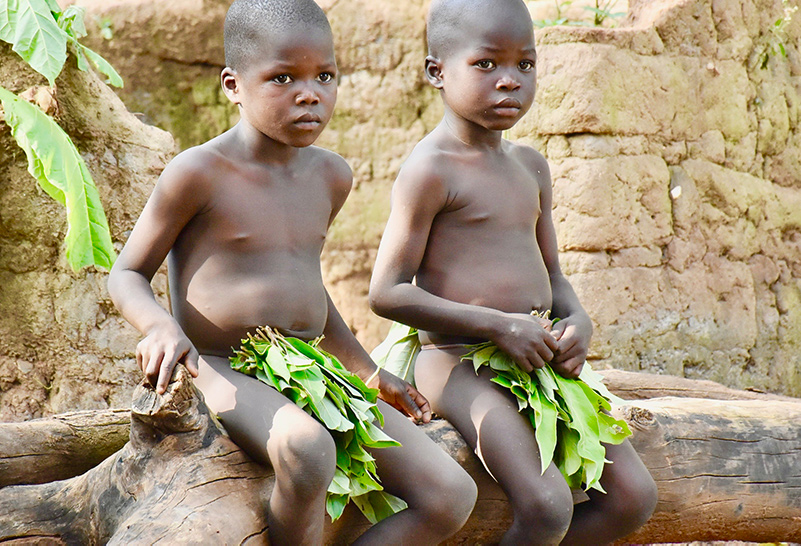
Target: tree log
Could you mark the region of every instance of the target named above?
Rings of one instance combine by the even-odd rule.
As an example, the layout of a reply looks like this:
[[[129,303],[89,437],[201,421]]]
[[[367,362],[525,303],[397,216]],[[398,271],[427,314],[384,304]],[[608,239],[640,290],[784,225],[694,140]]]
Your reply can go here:
[[[716,382],[705,380],[689,379],[675,376],[626,371],[617,369],[599,370],[604,379],[605,383],[611,392],[626,400],[641,400],[672,396],[686,398],[694,398],[724,400],[781,400],[789,402],[800,402],[797,398],[767,393],[759,391],[733,389]]]
[[[0,487],[16,484],[38,484],[69,478],[86,472],[117,451],[128,441],[130,424],[130,410],[85,411],[62,414],[53,417],[20,423],[0,423]]]
[[[132,407],[130,440],[124,448],[81,476],[68,480],[40,485],[13,486],[0,489],[0,542],[30,543],[45,540],[50,543],[83,544],[153,544],[163,540],[170,544],[257,544],[266,542],[265,502],[272,489],[272,472],[249,459],[226,435],[209,413],[184,368],[180,367],[175,380],[161,397],[146,383],[136,388]]]
[[[34,543],[48,536],[51,543],[149,543],[168,538],[170,543],[251,544],[266,543],[265,502],[272,489],[272,471],[254,463],[229,440],[198,397],[185,370],[181,370],[165,396],[157,396],[147,384],[137,388],[133,405],[130,443],[84,475],[67,481],[0,489],[0,542]],[[718,400],[669,397],[631,402],[615,410],[633,427],[632,443],[658,483],[660,500],[652,520],[626,541],[640,543],[734,540],[762,542],[801,542],[801,426],[801,400],[791,399],[776,400],[753,392],[744,394],[757,400]],[[439,419],[423,427],[426,432],[473,476],[479,487],[478,506],[464,528],[447,544],[487,544],[497,542],[512,520],[506,497],[451,425]],[[370,525],[350,506],[341,519],[326,529],[327,544],[349,544]],[[31,445],[30,438],[42,435],[43,423],[30,422],[28,440],[20,427],[15,443]],[[116,412],[97,412],[95,422],[115,421],[108,426],[119,426]],[[0,461],[8,449],[8,436],[0,435]],[[59,460],[43,457],[36,460],[37,465]],[[698,386],[684,391],[700,392]]]

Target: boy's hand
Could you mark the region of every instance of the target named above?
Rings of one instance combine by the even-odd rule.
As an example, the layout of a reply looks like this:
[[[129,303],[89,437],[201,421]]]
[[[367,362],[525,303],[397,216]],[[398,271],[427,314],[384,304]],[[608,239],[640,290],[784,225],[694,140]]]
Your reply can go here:
[[[508,355],[526,372],[531,372],[536,368],[541,368],[548,362],[553,360],[559,349],[559,344],[556,337],[551,332],[551,321],[530,315],[514,313],[507,315],[508,319],[502,327],[500,332],[496,333],[491,339],[500,349]]]
[[[172,325],[168,327],[155,328],[137,345],[136,352],[137,363],[150,383],[155,387],[158,394],[164,394],[172,377],[173,370],[177,362],[182,362],[193,377],[198,377],[198,353],[195,347],[177,325]]]
[[[568,378],[577,378],[580,374],[587,356],[592,332],[592,324],[588,316],[576,316],[560,320],[553,325],[552,334],[558,343],[557,353],[551,363],[551,367],[562,376]]]
[[[368,386],[379,390],[379,397],[393,407],[412,418],[417,422],[428,423],[431,419],[431,409],[428,401],[417,389],[407,382],[382,369]]]

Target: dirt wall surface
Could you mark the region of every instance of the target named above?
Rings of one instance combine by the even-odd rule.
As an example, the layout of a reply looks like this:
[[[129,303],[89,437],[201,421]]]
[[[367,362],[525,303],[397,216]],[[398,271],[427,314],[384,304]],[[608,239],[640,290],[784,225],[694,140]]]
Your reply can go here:
[[[63,242],[66,230],[65,209],[44,193],[28,171],[24,152],[16,145],[6,124],[0,126],[0,310],[0,421],[16,421],[72,410],[130,406],[131,392],[141,376],[132,355],[139,336],[117,315],[106,291],[106,273],[90,269],[74,274],[65,261]],[[175,147],[170,134],[140,122],[126,110],[119,98],[94,75],[77,71],[72,57],[56,83],[55,102],[50,103],[60,124],[72,137],[92,173],[112,227],[112,235],[118,250],[139,214],[156,179]],[[26,66],[6,44],[0,42],[0,85],[19,94],[47,83]],[[163,298],[166,280],[162,272],[153,282],[157,292]]]
[[[629,16],[616,28],[555,27],[537,30],[539,87],[535,107],[512,132],[512,138],[531,144],[548,156],[554,181],[555,215],[564,268],[597,326],[591,356],[610,366],[713,379],[734,387],[753,387],[801,397],[801,177],[799,111],[801,14],[795,17],[785,41],[786,56],[770,52],[771,28],[784,11],[780,0],[631,1]],[[0,269],[4,318],[0,319],[0,419],[19,419],[70,409],[126,405],[138,373],[131,360],[138,335],[115,314],[107,297],[103,273],[71,274],[60,255],[63,214],[26,176],[23,156],[0,124],[0,176],[13,182],[0,186]],[[425,0],[320,0],[334,28],[341,77],[336,115],[318,143],[343,155],[354,169],[355,189],[333,228],[323,257],[326,282],[346,321],[369,349],[378,343],[389,325],[369,312],[366,299],[369,276],[388,211],[391,181],[414,144],[438,123],[443,109],[423,77]],[[182,148],[207,139],[235,123],[237,115],[219,90],[219,72],[223,65],[221,28],[227,0],[77,0],[87,8],[88,44],[104,54],[123,74],[127,86],[118,93],[137,118],[171,131]],[[84,131],[79,115],[65,108],[64,117],[78,133],[77,142],[97,177],[118,244],[124,241],[173,145],[166,134],[140,125],[136,137],[117,138],[114,123]],[[23,82],[4,56],[0,82],[18,92],[37,82]],[[114,115],[130,118],[115,101]]]

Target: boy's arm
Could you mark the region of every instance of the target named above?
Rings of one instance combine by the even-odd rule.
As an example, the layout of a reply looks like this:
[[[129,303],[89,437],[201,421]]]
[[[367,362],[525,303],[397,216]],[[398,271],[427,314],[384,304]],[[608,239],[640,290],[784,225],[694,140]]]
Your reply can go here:
[[[377,314],[422,330],[461,336],[490,339],[527,371],[540,367],[553,358],[557,342],[536,318],[523,314],[512,314],[485,307],[451,301],[434,295],[413,284],[413,280],[421,264],[435,216],[446,207],[450,194],[443,177],[437,175],[436,165],[428,165],[423,162],[404,166],[393,187],[391,212],[379,249],[370,287],[370,305]]]
[[[369,387],[378,389],[380,398],[397,409],[418,421],[429,422],[431,418],[431,411],[428,401],[410,384],[384,370],[379,370],[366,351],[358,341],[342,318],[331,299],[328,295],[328,317],[324,332],[324,337],[320,344],[323,349],[334,355],[352,372],[368,383]]]
[[[163,262],[181,230],[200,209],[203,192],[199,191],[195,169],[188,166],[185,155],[176,158],[164,171],[109,275],[108,288],[113,301],[124,317],[146,337],[136,347],[137,363],[147,378],[161,395],[165,391],[176,362],[182,361],[193,376],[197,376],[197,351],[169,312],[158,305],[149,282]]]
[[[591,320],[566,277],[562,273],[558,258],[558,246],[552,216],[553,193],[549,168],[546,159],[532,150],[533,154],[534,172],[539,172],[538,180],[540,187],[541,214],[536,226],[536,236],[544,262],[549,273],[552,292],[552,315],[561,319],[553,325],[552,333],[559,343],[558,351],[551,362],[552,368],[565,377],[578,377],[585,362],[593,329]]]
[[[378,388],[381,398],[397,409],[419,421],[428,422],[431,418],[431,412],[428,401],[410,384],[383,370],[377,372],[377,367],[365,350],[355,337],[339,313],[326,290],[328,310],[326,325],[324,329],[321,347],[338,358],[348,369],[367,382],[371,388]],[[336,155],[329,170],[331,174],[331,193],[332,209],[328,225],[330,227],[347,198],[352,186],[352,172],[349,166],[340,156]]]

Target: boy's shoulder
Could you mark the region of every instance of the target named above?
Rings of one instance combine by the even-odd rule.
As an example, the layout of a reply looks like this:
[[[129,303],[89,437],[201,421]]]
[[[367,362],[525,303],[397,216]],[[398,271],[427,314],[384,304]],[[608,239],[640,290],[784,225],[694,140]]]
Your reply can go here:
[[[547,172],[548,168],[548,164],[546,159],[541,153],[531,146],[506,140],[502,141],[506,149],[508,154],[528,167],[537,171]]]

